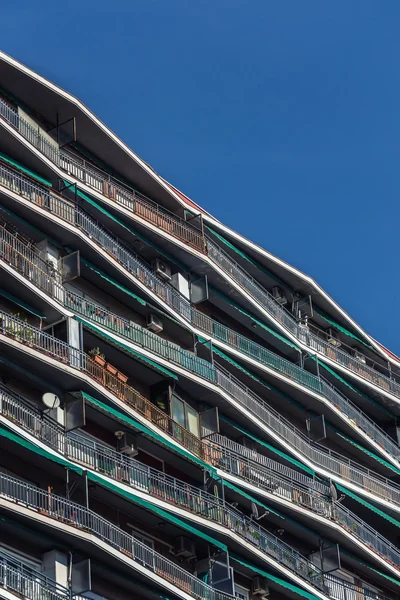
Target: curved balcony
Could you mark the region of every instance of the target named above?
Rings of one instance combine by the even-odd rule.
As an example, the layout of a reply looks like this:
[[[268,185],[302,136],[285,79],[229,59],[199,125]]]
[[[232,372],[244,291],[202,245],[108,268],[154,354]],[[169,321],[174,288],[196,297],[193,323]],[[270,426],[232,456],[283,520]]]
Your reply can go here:
[[[325,578],[313,564],[299,553],[221,499],[196,487],[125,456],[100,442],[92,442],[79,433],[66,435],[64,429],[16,394],[0,388],[0,414],[52,448],[75,462],[151,496],[206,519],[222,525],[293,571],[319,589],[324,589]],[[219,458],[213,463],[223,470],[238,476],[283,498],[336,522],[394,565],[400,564],[400,553],[395,554],[392,545],[375,531],[339,504],[333,505],[321,491],[328,492],[327,488],[308,478],[308,486],[297,483],[263,466],[255,465],[253,461],[227,447],[232,446],[254,455],[251,451],[220,436],[214,436],[213,443],[217,445]],[[331,581],[337,589],[342,581],[334,576]],[[268,463],[267,457],[259,457]]]
[[[66,292],[53,273],[49,273],[45,261],[4,228],[0,226],[0,255],[12,266],[38,287],[69,309],[148,349],[191,372],[212,381],[216,380],[212,365],[206,361],[170,342],[166,341],[104,308],[71,292]],[[232,347],[269,368],[314,392],[322,396],[340,412],[340,416],[351,426],[356,426],[372,440],[398,461],[400,454],[400,448],[391,437],[361,410],[322,377],[318,377],[206,316],[189,305],[174,289],[160,281],[160,286],[164,286],[165,292],[164,299],[170,298],[173,305],[185,308],[184,312],[191,315],[191,322],[195,327],[212,336],[212,338]],[[0,165],[0,183],[2,170]],[[81,210],[81,221],[84,214]]]
[[[365,363],[345,352],[338,350],[309,329],[305,331],[304,327],[300,326],[292,314],[276,302],[272,295],[265,289],[235,261],[216,244],[196,229],[150,200],[130,189],[84,160],[63,151],[57,150],[36,130],[3,101],[0,99],[0,115],[36,148],[59,167],[110,199],[120,204],[137,215],[170,234],[204,253],[230,277],[246,290],[267,313],[285,329],[303,344],[318,353],[322,354],[383,390],[400,398],[400,383],[391,376],[387,376],[367,365],[365,357]],[[57,216],[74,221],[76,220],[70,205]],[[182,298],[171,305],[188,319],[188,307],[181,307]],[[49,205],[56,197],[43,187],[39,196],[41,204],[45,204],[45,197],[53,198]],[[78,217],[76,224],[80,226]],[[50,206],[45,206],[51,210]]]
[[[316,443],[311,443],[305,435],[221,366],[215,364],[216,382],[222,390],[248,410],[292,448],[311,461],[312,465],[326,477],[347,481],[368,492],[400,506],[400,488],[396,484],[351,460]],[[118,398],[196,455],[210,463],[214,460],[213,447],[197,438],[173,420],[130,386],[122,382],[97,364],[84,353],[54,337],[0,310],[0,333],[49,356],[87,374]]]
[[[10,594],[29,600],[71,600],[72,597],[69,589],[65,588],[28,565],[5,552],[0,551],[0,587]]]
[[[0,473],[0,497],[48,518],[92,534],[98,539],[104,542],[109,546],[138,563],[147,570],[157,575],[198,600],[232,600],[232,596],[219,592],[215,590],[199,579],[141,542],[95,512],[81,505],[10,476]]]

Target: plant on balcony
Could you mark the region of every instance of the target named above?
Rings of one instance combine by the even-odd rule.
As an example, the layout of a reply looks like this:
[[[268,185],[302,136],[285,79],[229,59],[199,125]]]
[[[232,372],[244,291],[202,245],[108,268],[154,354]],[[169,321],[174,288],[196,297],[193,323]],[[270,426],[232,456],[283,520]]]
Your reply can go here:
[[[108,362],[106,364],[106,368],[108,372],[115,376],[117,374],[118,370],[118,369]]]
[[[124,383],[126,383],[128,379],[128,376],[119,371],[118,371],[117,375],[118,379]]]
[[[94,362],[98,364],[104,368],[105,362],[106,364],[105,355],[100,351],[99,347],[95,347],[97,348],[93,348],[89,351],[89,355],[93,358]]]

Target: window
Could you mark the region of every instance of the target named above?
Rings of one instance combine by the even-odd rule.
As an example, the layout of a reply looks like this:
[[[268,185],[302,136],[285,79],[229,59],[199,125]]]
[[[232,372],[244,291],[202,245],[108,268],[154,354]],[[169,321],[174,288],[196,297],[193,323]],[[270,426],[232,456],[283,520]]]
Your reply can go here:
[[[239,585],[237,585],[235,584],[234,588],[234,592],[235,598],[237,598],[241,600],[249,600],[249,591],[245,588]]]
[[[172,403],[171,415],[173,420],[199,438],[199,417],[197,411],[195,410],[186,403],[177,397],[178,396],[172,395]]]

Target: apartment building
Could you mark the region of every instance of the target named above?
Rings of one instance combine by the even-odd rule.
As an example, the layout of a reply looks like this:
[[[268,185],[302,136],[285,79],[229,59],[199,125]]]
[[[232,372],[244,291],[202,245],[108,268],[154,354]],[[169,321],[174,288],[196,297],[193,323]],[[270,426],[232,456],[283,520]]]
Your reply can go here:
[[[0,597],[9,599],[180,600],[284,600],[395,600],[400,598],[400,454],[398,420],[400,412],[400,360],[366,333],[314,280],[225,226],[162,178],[74,96],[0,52]]]

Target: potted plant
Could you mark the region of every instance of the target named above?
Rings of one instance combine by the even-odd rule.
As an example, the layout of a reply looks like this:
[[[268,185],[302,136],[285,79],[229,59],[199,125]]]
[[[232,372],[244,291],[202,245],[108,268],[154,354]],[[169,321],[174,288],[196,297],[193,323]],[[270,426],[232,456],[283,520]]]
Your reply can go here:
[[[111,373],[112,375],[116,375],[117,373],[117,368],[112,365],[111,364],[107,362],[106,367],[107,371]]]
[[[119,371],[118,371],[117,375],[118,379],[124,383],[126,383],[128,379],[128,376],[124,374]]]
[[[106,363],[105,359],[105,355],[101,353],[99,347],[95,347],[97,348],[94,348],[89,351],[89,355],[93,358],[94,362],[98,364],[103,367],[104,367],[105,363]]]

